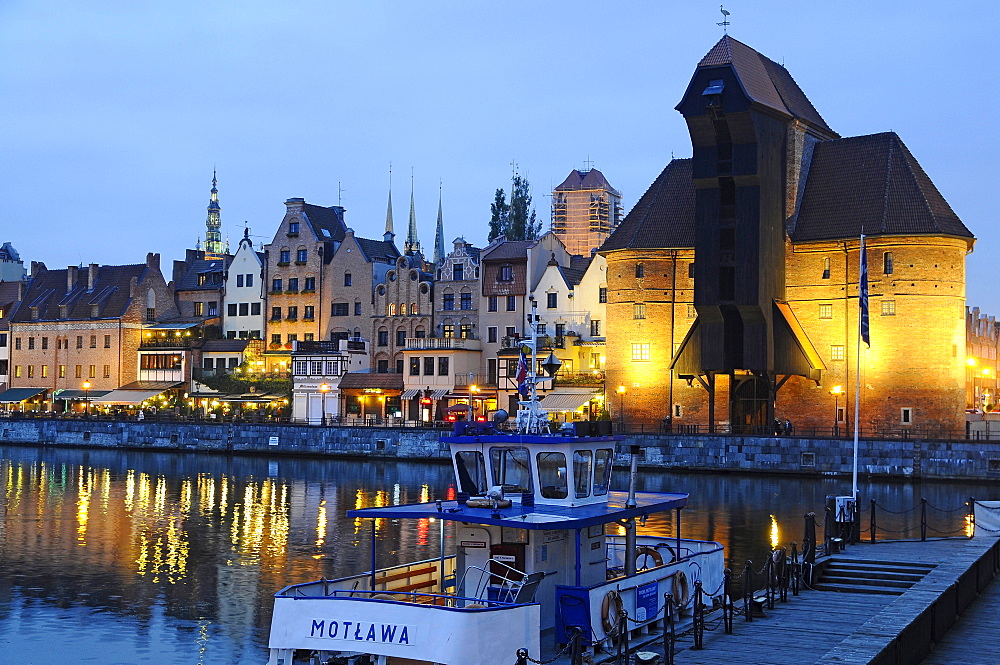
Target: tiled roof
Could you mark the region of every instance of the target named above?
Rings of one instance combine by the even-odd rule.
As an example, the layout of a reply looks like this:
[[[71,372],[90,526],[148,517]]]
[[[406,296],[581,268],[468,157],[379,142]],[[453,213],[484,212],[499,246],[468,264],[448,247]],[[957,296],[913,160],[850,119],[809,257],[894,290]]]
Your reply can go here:
[[[585,271],[573,269],[572,268],[560,267],[560,269],[568,285],[572,287],[578,285],[582,279]]]
[[[670,162],[600,248],[601,252],[625,249],[668,248],[694,248],[695,192],[692,176],[692,159],[675,159]]]
[[[312,226],[319,240],[343,241],[346,233],[346,226],[344,222],[344,208],[340,206],[325,207],[312,204],[303,203],[303,212]]]
[[[610,184],[605,177],[602,172],[596,169],[591,169],[582,171],[574,169],[561,184],[556,187],[554,191],[564,191],[587,190],[606,189],[618,195],[621,195]]]
[[[482,261],[489,261],[527,259],[528,250],[535,241],[514,241],[506,240],[490,248],[485,248],[481,256]]]
[[[792,239],[796,242],[859,237],[862,232],[869,235],[896,235],[929,234],[973,237],[896,134],[885,133],[821,142],[816,145]]]
[[[389,390],[403,390],[403,376],[399,374],[359,373],[346,373],[342,377],[339,384],[339,389],[365,389],[367,388]]]
[[[67,294],[67,269],[45,271],[31,279],[22,305],[15,314],[14,322],[28,322],[32,320],[31,307],[38,307],[38,320],[54,320],[60,318],[59,304],[68,305],[68,319],[92,319],[91,305],[99,305],[98,318],[117,318],[124,314],[130,302],[130,281],[134,276],[140,283],[149,267],[145,264],[115,266],[99,266],[94,289],[88,293],[88,268],[79,268],[74,289]]]
[[[399,251],[392,242],[387,242],[383,240],[375,240],[358,237],[354,237],[369,263],[375,259],[383,259],[394,262],[400,255]]]
[[[746,93],[752,100],[776,110],[807,121],[827,131],[832,131],[785,68],[781,65],[769,59],[748,46],[726,35],[710,50],[698,64],[699,68],[717,67],[731,65],[741,81]]]
[[[203,342],[202,352],[243,352],[246,348],[250,340],[246,339],[214,339]]]
[[[224,274],[226,268],[232,261],[233,256],[227,255],[223,257],[210,259],[199,258],[188,262],[184,273],[174,285],[177,291],[200,290],[220,290],[224,283],[220,276],[218,283],[209,283],[211,280],[199,286],[198,280],[199,274],[214,273]]]
[[[570,260],[570,268],[583,272],[584,272],[589,268],[594,256],[592,253],[588,255],[571,255]]]

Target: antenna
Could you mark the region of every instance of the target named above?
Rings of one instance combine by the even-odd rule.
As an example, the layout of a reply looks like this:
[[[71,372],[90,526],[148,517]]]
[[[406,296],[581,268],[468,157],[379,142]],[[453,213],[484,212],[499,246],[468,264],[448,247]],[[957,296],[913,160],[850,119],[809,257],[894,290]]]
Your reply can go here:
[[[584,163],[587,171],[591,170],[593,167],[593,163],[588,153],[587,159],[586,159]]]
[[[342,206],[342,194],[344,190],[343,190],[341,185],[342,185],[341,181],[338,181],[338,206]]]
[[[731,13],[727,10],[724,9],[723,5],[720,5],[720,11],[724,17],[722,22],[716,24],[724,28],[724,34],[727,34],[727,27],[731,24],[728,19]]]

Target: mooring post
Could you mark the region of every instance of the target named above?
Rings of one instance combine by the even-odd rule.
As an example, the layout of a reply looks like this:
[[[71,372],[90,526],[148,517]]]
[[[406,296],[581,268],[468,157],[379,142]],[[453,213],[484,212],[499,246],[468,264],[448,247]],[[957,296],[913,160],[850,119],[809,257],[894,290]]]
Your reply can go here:
[[[674,661],[674,647],[676,639],[674,616],[673,596],[669,592],[664,594],[665,610],[665,623],[663,637],[663,647],[664,651],[665,665],[673,665]]]
[[[694,649],[699,650],[703,648],[703,639],[705,626],[702,581],[695,581],[694,606],[693,622],[694,634]]]
[[[871,499],[870,522],[870,542],[874,544],[876,541],[876,532],[877,528],[876,509],[877,505],[875,499]]]
[[[926,498],[921,497],[921,523],[920,525],[921,541],[924,542],[926,541],[927,531],[927,502]]]
[[[571,665],[583,665],[582,652],[582,635],[580,627],[574,627],[571,639]]]
[[[515,665],[527,665],[527,660],[528,654],[527,649],[521,648],[516,651],[517,660]]]
[[[791,544],[791,571],[790,571],[793,596],[798,596],[801,570],[799,564],[798,557],[797,544],[793,541]]]
[[[732,634],[733,630],[733,606],[731,586],[731,570],[727,568],[724,570],[723,591],[723,620],[725,633]]]
[[[752,622],[752,604],[753,600],[752,579],[752,561],[747,559],[745,566],[743,576],[744,613],[746,622]]]

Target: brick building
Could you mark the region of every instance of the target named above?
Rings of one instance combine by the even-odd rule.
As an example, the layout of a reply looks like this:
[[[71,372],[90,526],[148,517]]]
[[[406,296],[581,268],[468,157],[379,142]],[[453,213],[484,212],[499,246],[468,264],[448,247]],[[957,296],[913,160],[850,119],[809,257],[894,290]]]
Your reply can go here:
[[[979,308],[966,308],[965,317],[966,328],[965,367],[966,376],[965,387],[965,408],[982,412],[995,410],[1000,396],[1000,380],[997,375],[1000,370],[1000,326],[994,316],[988,316],[980,312]]]
[[[393,242],[391,232],[387,232],[382,240],[373,240],[355,236],[353,230],[348,229],[343,241],[338,247],[331,266],[331,282],[333,286],[330,295],[331,304],[330,315],[326,322],[328,339],[371,340],[375,287],[385,281],[387,273],[394,268],[400,255]]]
[[[859,236],[866,233],[870,280],[871,348],[860,348],[862,427],[956,430],[962,427],[965,377],[963,348],[964,258],[975,241],[899,138],[891,133],[841,139],[826,123],[784,68],[727,35],[702,59],[677,110],[685,117],[693,144],[693,158],[671,162],[600,250],[608,259],[608,384],[626,387],[620,402],[627,421],[654,424],[672,413],[675,425],[728,426],[741,431],[768,431],[775,417],[788,418],[800,427],[832,428],[836,402],[847,405],[843,419],[853,423],[857,364]]]
[[[423,338],[431,336],[433,308],[433,275],[426,271],[422,255],[418,252],[397,257],[394,268],[386,273],[385,282],[376,286],[370,332],[372,343],[371,353],[374,372],[381,374],[392,373],[403,375],[404,370],[404,351],[408,338]]]
[[[621,221],[622,215],[621,193],[614,189],[599,170],[591,168],[584,170],[573,170],[562,183],[552,191],[552,230],[561,240],[569,253],[587,257],[604,242]]]

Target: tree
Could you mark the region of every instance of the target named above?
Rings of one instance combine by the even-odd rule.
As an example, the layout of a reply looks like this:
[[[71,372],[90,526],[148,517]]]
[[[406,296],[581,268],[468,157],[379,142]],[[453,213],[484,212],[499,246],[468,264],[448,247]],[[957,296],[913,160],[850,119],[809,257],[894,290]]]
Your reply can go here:
[[[499,236],[507,233],[509,225],[510,206],[506,203],[504,190],[501,188],[496,190],[494,203],[491,206],[491,213],[490,228],[488,237],[488,241],[491,242]]]

